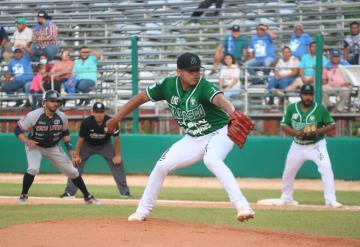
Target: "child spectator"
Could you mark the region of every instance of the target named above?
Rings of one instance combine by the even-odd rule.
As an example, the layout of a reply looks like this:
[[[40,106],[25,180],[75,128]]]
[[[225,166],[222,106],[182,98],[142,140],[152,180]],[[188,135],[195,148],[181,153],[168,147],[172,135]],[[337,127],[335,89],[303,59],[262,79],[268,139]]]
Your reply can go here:
[[[46,74],[46,70],[45,65],[41,64],[38,64],[36,68],[36,72],[35,76],[34,76],[30,86],[30,92],[32,100],[32,109],[35,109],[40,106],[37,104],[39,103],[39,99],[43,92],[45,92],[45,90],[43,86],[44,81],[43,80]]]

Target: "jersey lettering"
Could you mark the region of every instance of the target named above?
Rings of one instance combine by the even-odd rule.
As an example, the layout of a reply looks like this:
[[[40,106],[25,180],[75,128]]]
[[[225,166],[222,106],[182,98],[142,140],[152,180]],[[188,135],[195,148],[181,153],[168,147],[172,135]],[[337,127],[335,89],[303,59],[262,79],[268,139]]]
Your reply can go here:
[[[179,97],[177,96],[172,96],[171,99],[171,104],[176,105],[178,105],[179,101]]]

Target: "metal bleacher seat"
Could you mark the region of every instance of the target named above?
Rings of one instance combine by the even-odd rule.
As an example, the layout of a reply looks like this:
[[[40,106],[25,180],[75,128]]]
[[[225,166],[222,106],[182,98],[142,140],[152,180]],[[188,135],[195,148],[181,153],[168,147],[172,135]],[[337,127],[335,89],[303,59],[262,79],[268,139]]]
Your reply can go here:
[[[241,25],[241,32],[249,36],[254,32],[256,24],[260,22],[267,24],[276,31],[278,37],[274,42],[278,55],[282,46],[288,43],[294,25],[299,22],[303,24],[305,31],[314,36],[318,32],[323,33],[325,49],[342,47],[343,36],[348,33],[348,25],[351,21],[360,20],[357,16],[360,2],[356,1],[280,1],[276,0],[260,1],[228,0],[224,2],[219,16],[210,16],[214,8],[204,9],[205,14],[197,18],[191,18],[191,14],[198,6],[198,1],[186,0],[129,1],[97,0],[57,0],[51,1],[41,0],[37,1],[27,0],[7,0],[0,3],[0,22],[11,34],[15,29],[14,20],[19,17],[26,17],[31,28],[35,22],[34,17],[39,9],[43,9],[48,12],[59,27],[59,36],[61,43],[61,47],[69,47],[74,53],[75,57],[79,47],[83,45],[103,51],[103,58],[98,63],[99,77],[96,87],[91,94],[94,99],[101,96],[117,93],[117,101],[113,104],[123,104],[131,95],[132,84],[131,77],[131,36],[138,36],[139,85],[140,89],[169,74],[174,74],[176,66],[176,57],[184,51],[190,51],[198,53],[202,59],[204,66],[207,70],[211,69],[215,48],[220,41],[228,32],[227,28],[236,23]],[[264,87],[244,87],[243,94],[234,101],[240,109],[245,108],[245,100],[250,114],[269,114],[265,102],[266,92]],[[217,82],[217,76],[209,77],[212,82]],[[355,106],[359,101],[354,101],[350,103]]]

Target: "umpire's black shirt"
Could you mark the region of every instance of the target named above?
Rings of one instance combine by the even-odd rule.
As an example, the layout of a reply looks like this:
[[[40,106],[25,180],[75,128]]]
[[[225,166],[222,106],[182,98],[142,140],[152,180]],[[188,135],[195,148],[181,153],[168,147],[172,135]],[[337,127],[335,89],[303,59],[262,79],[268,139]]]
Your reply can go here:
[[[103,123],[100,126],[95,120],[94,116],[90,116],[84,119],[80,127],[79,136],[83,138],[84,138],[85,142],[91,145],[98,146],[110,141],[111,136],[118,136],[120,131],[116,131],[114,134],[110,134],[105,131],[106,123],[107,120],[111,119],[111,117],[107,115],[105,115]]]

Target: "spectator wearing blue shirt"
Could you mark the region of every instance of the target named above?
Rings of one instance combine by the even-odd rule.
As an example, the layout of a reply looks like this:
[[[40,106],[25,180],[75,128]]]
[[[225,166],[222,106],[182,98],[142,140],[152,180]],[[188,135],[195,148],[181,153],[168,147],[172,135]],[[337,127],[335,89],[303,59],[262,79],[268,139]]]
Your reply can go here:
[[[97,69],[98,59],[100,59],[102,55],[102,52],[94,49],[90,49],[86,47],[80,47],[80,58],[75,61],[73,69],[73,74],[75,75],[77,82],[76,91],[83,93],[89,93],[96,83],[97,79]],[[88,100],[81,100],[78,106],[83,104],[87,105],[91,102]]]
[[[217,46],[214,57],[214,61],[212,69],[210,75],[215,74],[219,65],[223,59],[224,58],[224,54],[229,54],[233,56],[235,60],[237,65],[240,66],[242,62],[246,59],[247,55],[247,51],[248,45],[246,35],[241,34],[240,31],[240,26],[238,25],[234,25],[228,30],[231,30],[231,34],[225,36],[221,43]]]
[[[10,60],[8,65],[8,69],[5,75],[5,82],[1,90],[10,95],[15,93],[19,89],[24,89],[25,84],[32,81],[33,77],[33,71],[31,63],[31,57],[33,53],[31,49],[25,45],[19,45],[14,51],[14,57]],[[18,100],[15,106],[18,106],[22,104],[22,100]]]
[[[315,72],[316,60],[316,42],[314,41],[310,43],[309,48],[310,53],[305,54],[301,57],[300,68],[300,76],[302,83],[299,84],[312,84],[314,81]],[[326,57],[324,55],[323,57],[323,66],[326,65],[327,61]]]
[[[304,32],[302,24],[298,23],[299,24],[295,24],[294,31],[291,36],[291,38],[289,46],[294,56],[300,59],[304,54],[308,53],[308,48],[313,39],[308,33]]]
[[[251,37],[249,48],[249,56],[250,60],[246,62],[248,68],[248,72],[251,77],[251,82],[254,84],[258,84],[262,83],[260,78],[256,77],[256,67],[264,66],[265,67],[264,71],[264,75],[267,76],[271,70],[270,66],[274,61],[276,56],[274,50],[273,44],[272,40],[276,38],[276,34],[268,28],[268,26],[262,24],[258,24],[256,28],[256,34]]]

